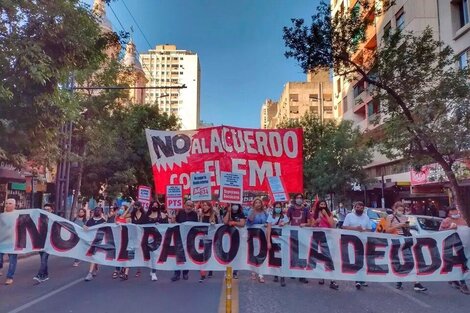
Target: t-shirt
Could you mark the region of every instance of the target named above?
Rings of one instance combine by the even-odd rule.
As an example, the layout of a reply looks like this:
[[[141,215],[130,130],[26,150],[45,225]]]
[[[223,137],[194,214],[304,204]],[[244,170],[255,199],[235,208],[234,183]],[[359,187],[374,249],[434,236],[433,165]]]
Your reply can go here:
[[[177,215],[176,218],[176,222],[179,223],[183,223],[189,221],[198,222],[198,217],[197,212],[193,210],[188,213],[184,210],[180,210]]]
[[[259,224],[265,224],[267,220],[267,216],[268,217],[266,212],[262,211],[263,212],[258,212],[254,213],[254,218],[251,222],[248,218],[247,221],[247,223],[249,226]],[[249,216],[254,212],[252,208],[252,210],[250,210]]]
[[[371,229],[371,225],[369,217],[364,213],[360,216],[359,216],[354,213],[349,213],[346,217],[344,221],[343,226],[348,227],[356,227],[360,226],[363,230],[370,229]]]
[[[239,209],[236,213],[232,211],[230,216],[229,221],[233,221],[238,222],[242,219],[246,219],[246,217],[242,211],[240,210]]]
[[[106,223],[106,220],[105,219],[100,217],[99,219],[91,218],[86,222],[86,226],[89,227],[90,227],[101,224]]]
[[[279,225],[282,221],[285,225],[286,224],[289,222],[289,218],[286,215],[273,217],[273,215],[271,214],[269,214],[267,219],[267,223],[273,225]]]
[[[147,218],[147,222],[150,224],[156,223],[163,224],[167,224],[169,223],[169,219],[167,214],[160,212],[158,212],[156,217],[152,217],[148,216]]]
[[[303,223],[307,223],[308,221],[309,216],[309,212],[308,208],[294,206],[290,206],[288,210],[287,215],[289,219],[291,227],[292,226],[299,226]]]
[[[77,217],[74,218],[73,222],[79,226],[83,227],[85,225],[86,221],[86,219],[85,218],[81,218],[77,216]]]
[[[138,219],[136,214],[132,214],[131,217],[131,223],[136,224],[146,224],[148,223],[146,214],[145,213],[141,213],[140,217]]]
[[[396,226],[399,224],[404,223],[408,220],[407,217],[403,216],[399,216],[392,214],[391,214],[387,216],[387,220],[389,224],[391,227]],[[398,235],[404,235],[404,232],[403,228],[399,227],[401,228],[397,228],[394,233]]]

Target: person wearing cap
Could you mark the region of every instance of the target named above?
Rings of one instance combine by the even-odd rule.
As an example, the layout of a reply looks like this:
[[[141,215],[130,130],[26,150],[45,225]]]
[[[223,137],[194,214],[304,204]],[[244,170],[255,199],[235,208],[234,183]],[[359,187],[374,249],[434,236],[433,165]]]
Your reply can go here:
[[[198,222],[198,215],[194,208],[195,208],[194,202],[190,200],[186,200],[184,207],[184,210],[179,210],[175,217],[172,218],[173,222],[180,223],[182,223],[190,221],[194,222]],[[177,269],[174,273],[174,276],[170,280],[174,282],[180,280],[181,275],[181,271]],[[189,277],[189,275],[188,277],[189,271],[187,270],[183,270],[183,279],[188,281]]]

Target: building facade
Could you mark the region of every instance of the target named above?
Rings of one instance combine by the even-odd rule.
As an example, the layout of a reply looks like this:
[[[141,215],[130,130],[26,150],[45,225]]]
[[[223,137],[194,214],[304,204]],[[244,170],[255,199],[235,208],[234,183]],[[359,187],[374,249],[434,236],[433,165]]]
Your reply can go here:
[[[178,50],[175,45],[157,45],[156,48],[140,55],[140,61],[148,81],[146,86],[158,86],[163,88],[157,89],[148,89],[145,98],[145,102],[150,103],[154,103],[164,112],[178,116],[183,130],[195,129],[199,128],[200,114],[200,66],[197,54],[187,50]],[[177,88],[184,85],[187,88]]]
[[[360,64],[367,64],[369,53],[377,48],[387,30],[398,28],[402,30],[418,33],[429,27],[433,30],[435,38],[440,40],[451,46],[459,56],[459,62],[456,66],[467,66],[470,53],[469,49],[470,43],[469,0],[437,0],[433,1],[425,0],[399,0],[383,15],[376,17],[374,7],[381,4],[379,0],[369,0],[373,5],[366,17],[374,21],[366,31],[366,39],[357,52],[353,55],[353,59]],[[374,152],[373,161],[366,167],[369,179],[377,181],[366,186],[368,198],[368,205],[390,207],[394,201],[401,200],[420,206],[435,204],[436,206],[449,204],[449,192],[442,183],[419,186],[414,186],[411,182],[411,174],[409,165],[402,160],[390,160],[378,152]],[[370,87],[361,79],[350,82],[339,76],[333,76],[333,86],[335,114],[339,119],[351,120],[363,132],[371,131],[380,126],[383,118],[380,113],[380,103],[373,101],[368,91]],[[357,0],[331,0],[332,15],[336,15],[351,9],[358,4]],[[386,201],[382,205],[382,197]]]
[[[290,120],[298,120],[308,112],[315,114],[323,121],[335,120],[334,111],[334,107],[332,99],[332,85],[328,71],[320,71],[315,73],[308,73],[306,82],[289,82],[285,84],[279,100],[275,102],[268,100],[263,104],[261,112],[261,127],[273,129]]]

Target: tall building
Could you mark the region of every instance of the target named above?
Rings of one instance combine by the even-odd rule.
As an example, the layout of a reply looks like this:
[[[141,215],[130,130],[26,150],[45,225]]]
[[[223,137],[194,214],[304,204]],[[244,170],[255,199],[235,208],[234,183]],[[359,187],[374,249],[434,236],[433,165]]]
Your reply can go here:
[[[365,17],[375,22],[366,30],[366,39],[352,58],[359,64],[367,64],[370,51],[376,50],[387,30],[396,28],[417,33],[422,31],[429,26],[434,32],[435,39],[439,39],[450,45],[460,57],[458,66],[464,66],[468,64],[470,43],[469,0],[457,0],[453,1],[445,0],[432,1],[426,0],[399,0],[383,15],[376,17],[374,7],[380,4],[380,0],[368,0],[372,5]],[[374,152],[373,160],[366,168],[369,178],[378,181],[367,186],[368,205],[374,205],[381,206],[382,190],[384,190],[385,206],[390,207],[394,201],[402,199],[410,203],[424,203],[429,201],[446,204],[448,200],[448,194],[443,191],[443,185],[411,186],[410,166],[402,160],[390,160],[378,152]],[[351,120],[363,132],[370,131],[380,127],[383,117],[380,113],[380,103],[373,101],[368,91],[370,87],[361,79],[350,82],[339,76],[333,76],[333,86],[335,114],[340,119]],[[336,15],[351,9],[358,4],[358,0],[331,0],[332,16]]]
[[[132,40],[130,40],[126,47],[125,55],[122,60],[122,65],[126,67],[128,71],[122,75],[121,79],[128,83],[132,87],[139,87],[134,89],[130,89],[128,93],[128,101],[132,104],[143,104],[145,101],[145,96],[147,93],[146,89],[138,89],[141,87],[145,87],[148,81],[136,53],[136,47]]]
[[[307,82],[289,82],[285,84],[279,100],[276,106],[276,113],[272,117],[272,112],[267,115],[267,128],[276,128],[281,124],[290,120],[298,120],[308,112],[314,113],[323,121],[334,120],[334,110],[332,98],[332,86],[328,71],[319,71],[315,73],[307,73]],[[263,108],[261,114],[263,119]]]
[[[277,112],[277,105],[278,103],[270,99],[266,99],[265,103],[262,105],[261,112],[261,119],[260,123],[261,129],[268,129],[270,124],[270,120],[271,122],[275,116]]]
[[[161,89],[151,89],[147,91],[145,98],[146,103],[155,103],[163,111],[178,116],[183,130],[196,129],[199,127],[200,115],[200,66],[197,54],[187,50],[178,50],[175,45],[157,45],[156,48],[140,55],[140,59],[147,79],[147,86],[161,86]],[[186,88],[169,88],[176,87],[186,85]]]

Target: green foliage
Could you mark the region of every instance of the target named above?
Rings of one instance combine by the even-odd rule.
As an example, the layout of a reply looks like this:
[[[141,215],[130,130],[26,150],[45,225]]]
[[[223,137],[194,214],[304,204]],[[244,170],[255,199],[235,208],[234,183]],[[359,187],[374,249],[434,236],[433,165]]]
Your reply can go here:
[[[470,156],[470,69],[461,70],[456,67],[456,57],[451,49],[443,43],[436,40],[433,32],[429,27],[420,33],[403,32],[398,30],[388,32],[378,47],[366,48],[367,31],[374,21],[371,17],[384,14],[394,2],[389,0],[381,7],[372,7],[368,4],[375,2],[359,1],[359,9],[347,11],[332,18],[329,6],[323,3],[312,17],[312,26],[305,26],[302,19],[294,19],[292,27],[284,27],[284,38],[288,50],[285,57],[294,57],[305,72],[322,68],[333,68],[336,75],[342,76],[351,81],[362,79],[369,85],[369,91],[374,98],[380,102],[380,116],[384,123],[380,126],[377,144],[383,153],[392,158],[403,158],[418,167],[426,163],[435,162],[442,167],[449,181],[457,207],[464,209],[464,213],[470,221],[470,207],[464,205],[460,187],[452,166],[456,160]]]
[[[306,189],[312,193],[323,196],[330,193],[335,193],[344,195],[346,191],[351,189],[351,184],[364,182],[365,177],[363,167],[369,163],[371,159],[371,155],[369,147],[367,146],[358,130],[352,127],[352,122],[348,121],[343,121],[337,125],[334,121],[322,122],[316,115],[308,113],[299,121],[290,121],[281,126],[286,128],[299,127],[303,128],[304,134],[304,180]]]
[[[78,0],[31,1],[27,0],[0,0],[0,7],[0,90],[0,159],[20,167],[26,159],[43,163],[54,160],[58,153],[57,145],[58,139],[57,126],[63,123],[70,107],[75,105],[61,86],[65,86],[71,72],[84,69],[97,69],[105,59],[104,49],[117,41],[117,35],[102,35],[95,19],[88,7]]]

